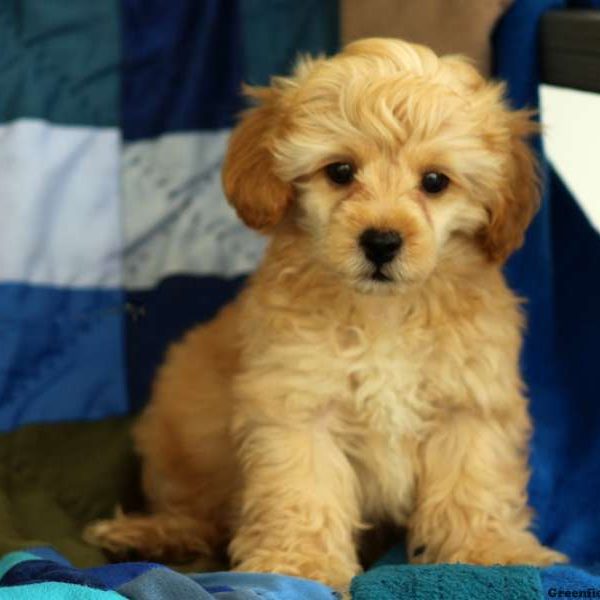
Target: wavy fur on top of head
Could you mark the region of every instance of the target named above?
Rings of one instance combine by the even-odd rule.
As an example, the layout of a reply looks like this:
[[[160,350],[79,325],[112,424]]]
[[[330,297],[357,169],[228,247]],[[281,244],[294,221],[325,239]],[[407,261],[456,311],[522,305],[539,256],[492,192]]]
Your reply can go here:
[[[146,558],[175,559],[210,555],[226,546],[237,570],[277,572],[312,578],[343,588],[360,569],[358,549],[364,529],[388,520],[407,528],[411,562],[469,562],[483,564],[549,564],[565,557],[543,546],[529,530],[527,447],[530,425],[518,364],[523,319],[518,300],[504,282],[501,263],[519,245],[539,199],[535,160],[525,140],[536,129],[526,112],[510,111],[503,99],[503,86],[483,80],[469,63],[460,57],[438,57],[426,48],[394,40],[357,41],[333,59],[301,60],[292,77],[276,79],[270,88],[248,90],[258,104],[245,113],[232,135],[223,173],[224,190],[243,221],[272,235],[263,261],[240,296],[209,323],[197,327],[171,348],[156,380],[151,403],[133,431],[143,461],[143,481],[150,514],[123,516],[91,526],[87,538],[118,555],[132,549]],[[429,172],[446,174],[450,184],[438,193],[427,192],[422,177]],[[396,240],[393,252],[365,243],[368,230]],[[355,178],[339,183],[327,167],[339,161],[351,165]]]

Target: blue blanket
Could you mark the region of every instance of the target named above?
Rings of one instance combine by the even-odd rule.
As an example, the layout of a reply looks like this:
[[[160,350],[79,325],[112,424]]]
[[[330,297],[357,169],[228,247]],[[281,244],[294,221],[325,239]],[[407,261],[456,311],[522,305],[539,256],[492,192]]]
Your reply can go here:
[[[0,431],[12,431],[27,423],[101,418],[132,413],[145,403],[151,378],[167,344],[195,322],[206,319],[235,292],[260,257],[263,242],[241,226],[223,199],[219,181],[220,162],[240,100],[236,93],[241,78],[263,84],[269,73],[286,70],[296,51],[333,51],[336,45],[336,2],[181,0],[110,0],[90,3],[65,0],[23,0],[0,3],[0,165],[9,165],[0,179],[3,218],[0,222]],[[526,245],[510,262],[506,271],[513,287],[528,298],[529,329],[523,359],[535,425],[530,496],[537,513],[536,530],[542,540],[566,553],[587,571],[565,566],[542,570],[380,566],[355,580],[353,590],[357,598],[387,598],[401,590],[409,597],[440,598],[440,590],[459,594],[457,580],[473,598],[485,588],[489,597],[520,588],[522,598],[553,597],[551,590],[600,589],[593,566],[600,561],[600,520],[594,487],[600,479],[600,405],[594,379],[600,335],[600,239],[551,167],[545,161],[546,191],[543,206],[528,235]],[[0,598],[70,597],[84,591],[161,599],[164,587],[191,586],[201,597],[318,597],[329,592],[286,578],[222,574],[201,578],[181,576],[155,565],[127,565],[77,572],[57,556],[44,554],[39,561],[23,555],[5,557]],[[507,80],[514,105],[538,106],[536,35],[540,15],[550,8],[600,5],[599,0],[517,0],[495,34],[496,74]],[[55,585],[85,585],[73,592]],[[129,593],[136,581],[149,585]]]
[[[126,563],[86,569],[75,569],[62,557],[49,549],[38,549],[27,552],[14,552],[0,560],[0,600],[115,600],[122,597],[137,600],[330,600],[337,596],[333,591],[318,583],[298,578],[259,574],[225,573],[211,573],[195,575],[183,575],[158,564],[148,563]]]

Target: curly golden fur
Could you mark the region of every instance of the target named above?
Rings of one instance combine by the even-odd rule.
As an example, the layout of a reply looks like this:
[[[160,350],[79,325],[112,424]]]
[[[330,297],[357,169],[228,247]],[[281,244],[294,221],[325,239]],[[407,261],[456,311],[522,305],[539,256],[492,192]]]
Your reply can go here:
[[[507,286],[500,267],[519,244],[538,203],[537,165],[525,139],[536,130],[527,113],[508,109],[501,84],[486,82],[466,60],[453,56],[439,58],[427,48],[395,40],[371,39],[354,42],[333,59],[302,60],[292,77],[275,79],[269,88],[247,90],[257,102],[233,132],[223,171],[225,193],[243,221],[272,238],[263,261],[239,298],[171,348],[155,384],[153,399],[134,430],[137,447],[143,459],[143,481],[150,512],[92,524],[87,538],[116,553],[132,548],[148,558],[170,558],[210,552],[227,544],[234,569],[286,573],[344,586],[360,569],[356,550],[360,531],[387,518],[407,528],[412,562],[526,563],[542,565],[565,560],[562,555],[541,545],[530,531],[531,512],[527,505],[527,445],[531,427],[518,364],[523,323],[519,300]],[[403,241],[399,253],[383,265],[378,279],[358,240],[367,229],[397,232]],[[327,178],[325,166],[338,162],[351,164],[357,175],[348,185],[336,185]],[[444,172],[451,184],[439,194],[426,194],[420,184],[424,171]]]

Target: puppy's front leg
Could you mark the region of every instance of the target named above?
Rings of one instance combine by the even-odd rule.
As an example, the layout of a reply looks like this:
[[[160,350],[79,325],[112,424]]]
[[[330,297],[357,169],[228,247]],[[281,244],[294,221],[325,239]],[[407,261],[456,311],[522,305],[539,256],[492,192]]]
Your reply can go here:
[[[355,546],[355,533],[359,526],[359,512],[355,474],[343,453],[325,427],[318,423],[303,424],[259,423],[253,422],[243,426],[239,448],[245,483],[242,495],[241,518],[230,546],[232,562],[236,570],[281,573],[318,580],[334,587],[344,588],[359,570]]]
[[[417,505],[409,524],[409,556],[413,562],[461,562],[479,564],[523,564],[544,565],[567,561],[565,556],[541,545],[529,529],[531,512],[527,505],[526,489],[528,474],[525,448],[527,439],[528,421],[522,412],[520,418],[509,415],[504,420],[478,417],[467,412],[459,412],[442,424],[422,446],[418,476],[419,482]]]

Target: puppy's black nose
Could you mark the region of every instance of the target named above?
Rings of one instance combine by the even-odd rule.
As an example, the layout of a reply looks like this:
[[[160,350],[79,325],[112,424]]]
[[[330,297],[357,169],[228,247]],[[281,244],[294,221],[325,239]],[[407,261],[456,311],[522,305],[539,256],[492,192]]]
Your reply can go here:
[[[389,230],[379,230],[371,228],[364,231],[359,238],[359,242],[368,260],[378,267],[392,261],[400,249],[402,244],[402,239],[397,232]]]

